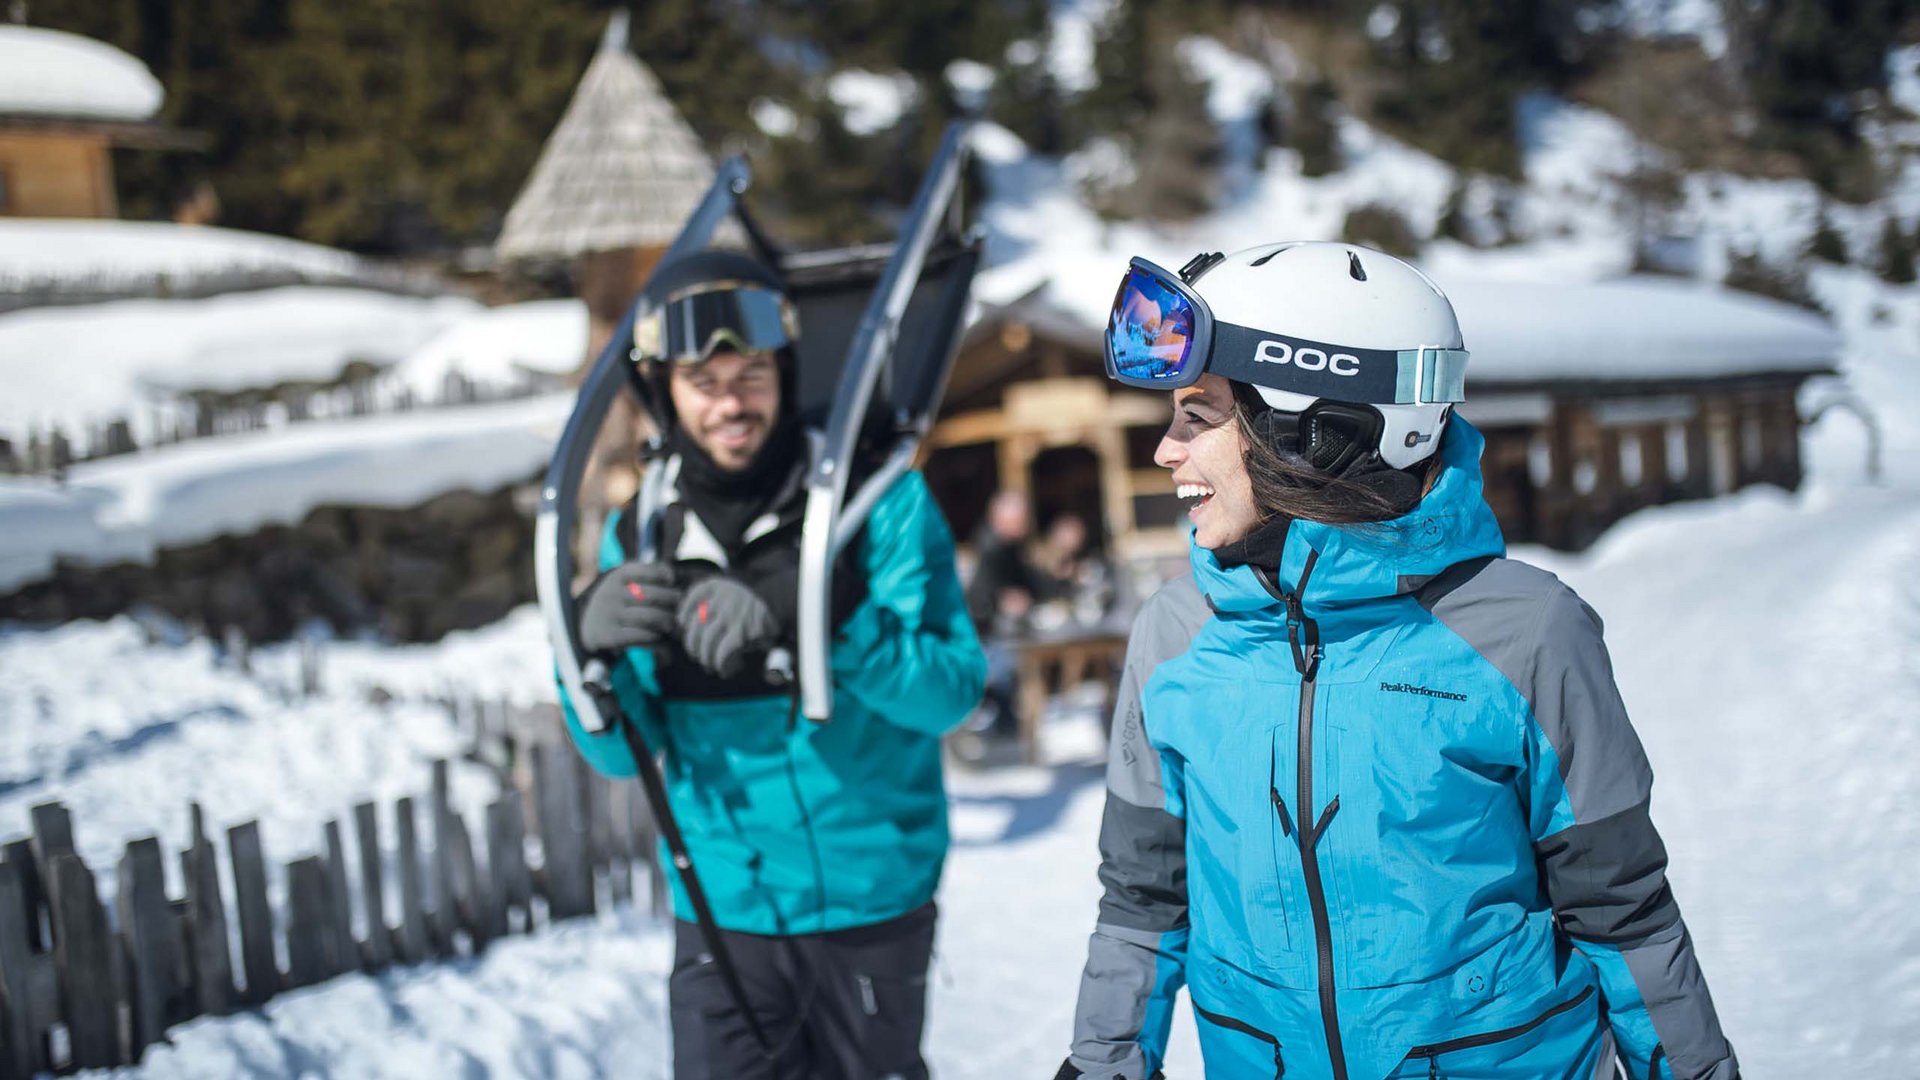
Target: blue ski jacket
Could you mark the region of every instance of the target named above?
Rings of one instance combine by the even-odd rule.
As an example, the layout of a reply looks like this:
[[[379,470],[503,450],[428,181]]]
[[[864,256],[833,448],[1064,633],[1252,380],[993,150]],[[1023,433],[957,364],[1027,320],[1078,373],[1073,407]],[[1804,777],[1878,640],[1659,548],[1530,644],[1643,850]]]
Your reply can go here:
[[[663,696],[651,651],[629,650],[611,678],[619,700],[655,751],[663,751],[669,801],[720,927],[741,932],[788,935],[867,926],[909,913],[933,898],[949,843],[940,741],[979,701],[987,667],[956,580],[952,537],[919,472],[908,472],[879,497],[863,532],[857,567],[866,574],[866,596],[839,626],[829,654],[834,687],[832,718],[822,725],[799,716],[791,694],[699,701]],[[586,734],[568,705],[566,729],[590,765],[611,777],[633,776],[636,764],[619,731]],[[627,560],[617,517],[609,523],[599,557],[603,572]],[[694,918],[678,873],[670,873],[674,907],[680,919]]]
[[[1277,570],[1222,566],[1207,549],[1191,550],[1192,575],[1167,585],[1144,606],[1131,637],[1113,729],[1101,843],[1105,892],[1082,983],[1068,1075],[1143,1080],[1160,1067],[1177,991],[1188,988],[1209,1078],[1584,1080],[1612,1077],[1616,1052],[1632,1079],[1731,1080],[1738,1074],[1665,874],[1666,854],[1649,816],[1650,768],[1615,687],[1597,615],[1551,574],[1504,558],[1504,542],[1481,491],[1479,432],[1455,416],[1444,434],[1438,479],[1411,513],[1376,526],[1291,525]]]

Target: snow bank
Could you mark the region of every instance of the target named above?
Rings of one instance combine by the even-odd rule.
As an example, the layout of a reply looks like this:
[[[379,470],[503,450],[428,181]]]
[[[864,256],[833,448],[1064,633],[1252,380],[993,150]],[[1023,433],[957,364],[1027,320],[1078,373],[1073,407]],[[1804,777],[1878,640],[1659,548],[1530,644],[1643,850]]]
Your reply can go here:
[[[103,304],[29,309],[0,316],[0,380],[9,390],[0,400],[0,434],[23,444],[29,428],[57,426],[76,433],[92,423],[122,416],[143,427],[153,406],[192,390],[228,391],[292,381],[332,382],[354,361],[384,367],[399,362],[447,326],[479,309],[477,303],[461,298],[422,299],[360,289],[298,286],[195,300],[131,300]]]
[[[484,386],[509,387],[524,385],[532,376],[559,376],[573,371],[584,362],[590,334],[586,304],[578,298],[527,302],[480,310],[450,325],[400,363],[394,374],[406,385],[428,398],[439,396],[450,378],[456,375]]]
[[[145,1066],[111,1075],[198,1080],[208,1077],[357,1078],[485,1077],[491,1080],[584,1080],[595,1077],[665,1080],[671,1073],[666,1024],[665,975],[671,964],[671,930],[630,909],[596,922],[580,921],[529,938],[502,938],[472,963],[395,969],[377,976],[353,975],[275,998],[261,1009],[227,1018],[197,1020],[169,1032],[170,1042],[150,1049]]]
[[[10,589],[48,574],[58,558],[96,565],[150,559],[158,549],[203,541],[223,534],[251,532],[266,524],[296,522],[317,506],[332,504],[406,507],[451,490],[491,491],[535,474],[550,456],[554,439],[572,408],[572,395],[560,394],[513,403],[416,412],[386,417],[306,423],[279,430],[191,442],[75,467],[63,489],[36,480],[0,483],[0,534],[9,538],[0,565],[0,589]]]
[[[108,43],[62,31],[19,25],[0,25],[0,113],[136,122],[148,120],[159,111],[164,97],[162,86],[141,61]]]
[[[155,645],[132,619],[119,618],[106,623],[77,622],[43,633],[0,632],[0,836],[15,837],[30,831],[30,806],[53,798],[65,802],[76,818],[76,845],[111,897],[113,872],[127,839],[158,834],[173,851],[183,848],[189,836],[188,802],[202,802],[212,831],[257,818],[273,865],[323,850],[323,825],[369,797],[380,800],[389,819],[392,799],[429,790],[433,760],[459,758],[467,743],[443,709],[417,702],[378,703],[346,693],[297,698],[298,656],[291,646],[255,651],[253,676],[235,671],[204,639]],[[457,760],[450,771],[455,800],[471,823],[498,791],[491,772]]]
[[[350,252],[272,235],[218,227],[130,221],[0,218],[0,292],[17,291],[31,284],[83,282],[104,288],[164,278],[175,283],[217,273],[295,273],[316,279],[351,278],[367,272],[364,262]]]

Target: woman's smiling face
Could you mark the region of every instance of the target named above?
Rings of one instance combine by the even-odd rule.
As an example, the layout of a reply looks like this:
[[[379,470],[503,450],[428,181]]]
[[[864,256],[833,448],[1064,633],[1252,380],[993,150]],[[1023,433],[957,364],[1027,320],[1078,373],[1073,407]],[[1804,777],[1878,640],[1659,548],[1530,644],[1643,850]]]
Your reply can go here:
[[[1195,543],[1211,550],[1244,538],[1261,522],[1255,502],[1231,388],[1226,378],[1208,373],[1192,386],[1173,391],[1174,416],[1155,453],[1154,461],[1171,471],[1177,494],[1190,505],[1188,515],[1195,527]]]

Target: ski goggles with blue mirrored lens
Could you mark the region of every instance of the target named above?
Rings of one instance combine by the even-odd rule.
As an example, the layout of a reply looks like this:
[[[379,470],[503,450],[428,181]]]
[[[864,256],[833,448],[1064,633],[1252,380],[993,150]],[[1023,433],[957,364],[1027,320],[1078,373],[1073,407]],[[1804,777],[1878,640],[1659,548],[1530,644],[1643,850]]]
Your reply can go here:
[[[744,354],[776,350],[792,344],[797,338],[797,320],[792,306],[782,294],[758,284],[728,281],[708,283],[670,295],[662,305],[641,314],[634,323],[634,346],[630,357],[636,362],[663,361],[680,365],[704,362],[722,350]]]
[[[1187,270],[1175,275],[1144,259],[1134,258],[1117,292],[1106,331],[1104,353],[1109,377],[1126,385],[1162,390],[1183,389],[1207,373],[1268,388],[1345,402],[1375,404],[1437,404],[1463,401],[1468,350],[1433,346],[1399,350],[1370,349],[1302,339],[1216,320],[1205,302],[1190,285]],[[1203,256],[1187,266],[1202,269],[1219,258]]]

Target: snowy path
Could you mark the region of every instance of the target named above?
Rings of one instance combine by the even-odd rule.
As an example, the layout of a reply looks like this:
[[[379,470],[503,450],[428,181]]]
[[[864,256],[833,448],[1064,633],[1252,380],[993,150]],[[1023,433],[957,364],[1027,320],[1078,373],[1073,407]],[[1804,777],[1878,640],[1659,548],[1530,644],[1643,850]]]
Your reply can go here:
[[[1604,543],[1593,564],[1563,574],[1604,616],[1620,682],[1656,769],[1654,812],[1672,853],[1672,877],[1728,1031],[1751,1076],[1832,1076],[1891,1077],[1920,1077],[1920,760],[1920,496],[1861,490],[1836,498],[1819,513],[1802,513],[1776,492],[1755,492],[1730,507],[1665,510]]]

